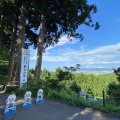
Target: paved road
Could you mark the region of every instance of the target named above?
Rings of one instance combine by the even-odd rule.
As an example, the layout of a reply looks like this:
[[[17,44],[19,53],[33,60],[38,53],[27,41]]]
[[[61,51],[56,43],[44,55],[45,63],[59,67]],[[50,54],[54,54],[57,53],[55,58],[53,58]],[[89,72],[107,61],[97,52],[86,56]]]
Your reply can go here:
[[[0,120],[120,120],[120,116],[110,116],[106,114],[102,114],[101,112],[93,110],[89,108],[78,108],[74,107],[64,104],[56,102],[55,102],[48,100],[44,100],[44,103],[39,105],[35,104],[35,100],[33,100],[33,106],[29,108],[26,108],[26,109],[22,107],[23,99],[17,99],[17,113],[6,117],[6,116],[3,115],[4,109],[4,105],[3,105],[5,102],[1,100],[1,97],[5,99],[6,98],[7,100],[7,95],[0,94],[0,112],[1,115]]]

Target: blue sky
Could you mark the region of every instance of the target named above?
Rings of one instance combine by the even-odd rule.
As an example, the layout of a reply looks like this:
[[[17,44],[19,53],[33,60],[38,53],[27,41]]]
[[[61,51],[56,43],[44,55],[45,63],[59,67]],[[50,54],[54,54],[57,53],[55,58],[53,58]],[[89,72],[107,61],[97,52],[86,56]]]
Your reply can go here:
[[[96,4],[98,11],[97,13],[92,15],[92,18],[94,22],[98,21],[99,22],[101,26],[99,30],[95,30],[92,28],[87,27],[83,25],[78,28],[78,31],[83,34],[84,38],[85,39],[81,42],[77,39],[73,39],[72,43],[71,41],[70,43],[66,36],[61,36],[60,41],[58,44],[53,47],[49,47],[43,55],[42,68],[42,69],[45,68],[49,70],[55,70],[59,65],[62,69],[64,65],[65,66],[76,66],[74,65],[78,64],[82,65],[80,70],[111,70],[120,67],[120,51],[117,50],[120,49],[120,9],[119,4],[120,6],[120,0],[89,0],[87,1],[91,4]],[[38,51],[30,48],[30,68],[35,68],[36,58],[36,52]]]

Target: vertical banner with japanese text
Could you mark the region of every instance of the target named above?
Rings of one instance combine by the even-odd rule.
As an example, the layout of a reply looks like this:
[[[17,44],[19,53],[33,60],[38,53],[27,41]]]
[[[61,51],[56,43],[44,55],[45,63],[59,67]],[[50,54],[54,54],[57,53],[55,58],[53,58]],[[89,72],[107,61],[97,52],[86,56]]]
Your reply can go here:
[[[23,49],[22,47],[22,53],[21,66],[20,80],[20,89],[26,89],[27,87],[27,81],[29,69],[29,65],[30,51],[27,49]]]

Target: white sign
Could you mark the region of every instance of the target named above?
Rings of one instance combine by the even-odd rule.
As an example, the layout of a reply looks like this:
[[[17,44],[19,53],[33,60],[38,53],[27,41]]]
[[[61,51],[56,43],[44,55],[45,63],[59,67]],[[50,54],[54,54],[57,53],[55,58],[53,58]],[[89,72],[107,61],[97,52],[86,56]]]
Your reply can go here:
[[[86,96],[86,92],[84,92],[80,91],[80,96]]]
[[[27,83],[28,71],[29,64],[30,52],[28,49],[23,49],[22,47],[22,54],[21,67],[20,81],[20,85],[22,83]]]

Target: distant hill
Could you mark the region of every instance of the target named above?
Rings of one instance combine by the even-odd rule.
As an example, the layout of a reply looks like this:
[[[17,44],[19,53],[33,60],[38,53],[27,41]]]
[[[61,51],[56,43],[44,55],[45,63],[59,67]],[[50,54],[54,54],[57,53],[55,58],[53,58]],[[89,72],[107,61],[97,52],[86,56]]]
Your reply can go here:
[[[101,80],[105,81],[109,81],[110,83],[114,82],[118,84],[118,82],[117,77],[115,73],[108,73],[104,74],[100,74],[96,76]]]
[[[100,75],[100,74],[109,74],[109,73],[113,73],[113,70],[108,70],[108,71],[79,71],[80,72],[84,73],[84,74],[94,74],[94,75]],[[78,72],[78,71],[77,71]]]

